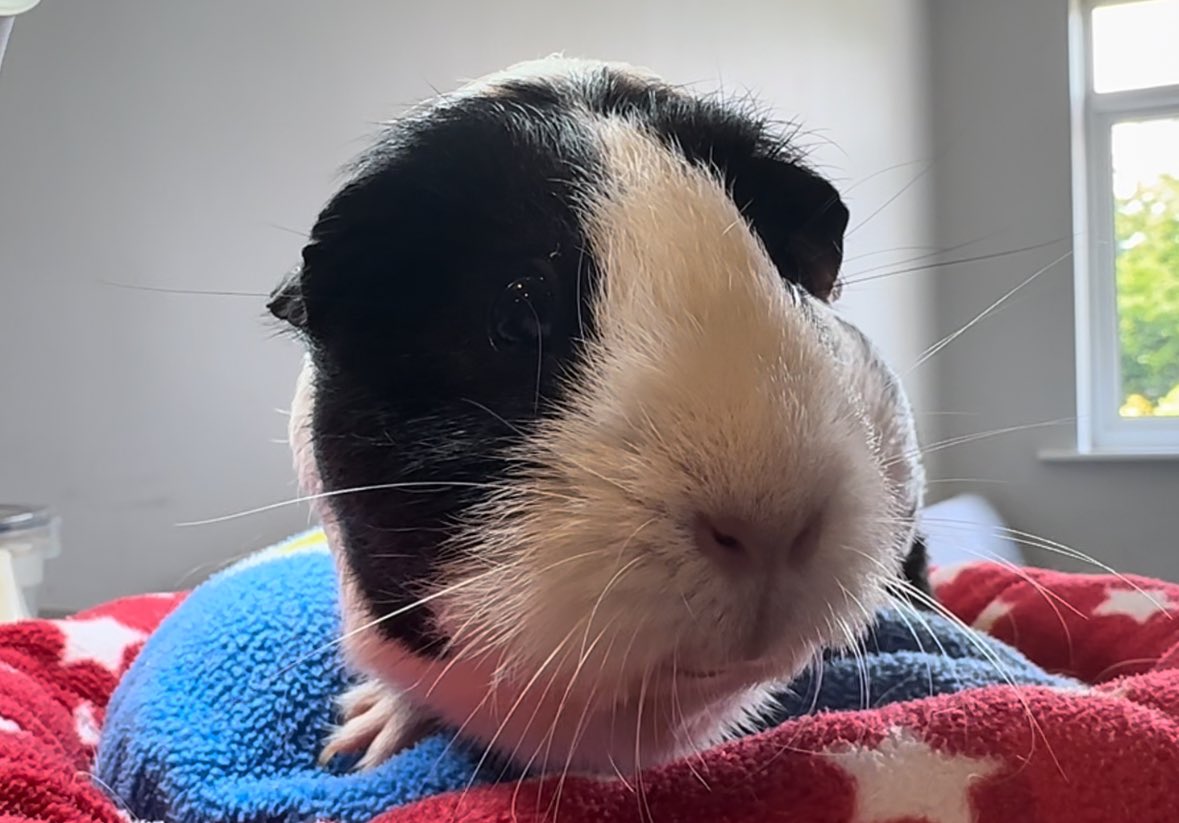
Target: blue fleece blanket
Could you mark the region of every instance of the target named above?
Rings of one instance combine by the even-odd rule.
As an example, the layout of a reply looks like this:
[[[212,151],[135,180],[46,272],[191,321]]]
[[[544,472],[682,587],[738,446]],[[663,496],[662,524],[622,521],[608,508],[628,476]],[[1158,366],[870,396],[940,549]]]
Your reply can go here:
[[[432,736],[369,772],[351,772],[343,760],[321,768],[316,757],[334,717],[333,700],[349,683],[337,651],[329,646],[339,627],[333,564],[320,531],[313,531],[263,551],[218,574],[194,590],[154,633],[110,701],[97,761],[97,777],[133,818],[206,823],[249,820],[300,821],[327,818],[344,823],[361,823],[389,809],[437,793],[504,777],[499,769],[476,774],[479,756],[444,733]],[[904,615],[884,611],[864,644],[860,658],[829,654],[819,678],[806,672],[781,695],[781,707],[766,718],[767,725],[814,711],[858,709],[1008,681],[1005,675],[949,622],[930,615],[925,629]],[[1044,673],[1011,648],[989,638],[979,637],[1016,683],[1066,685],[1072,682]]]

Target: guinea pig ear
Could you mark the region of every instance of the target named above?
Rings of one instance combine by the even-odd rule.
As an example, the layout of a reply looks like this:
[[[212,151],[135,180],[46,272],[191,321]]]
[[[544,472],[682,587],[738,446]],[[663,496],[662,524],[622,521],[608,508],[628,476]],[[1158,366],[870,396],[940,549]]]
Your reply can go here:
[[[308,313],[303,288],[303,264],[296,264],[283,278],[273,291],[267,304],[267,309],[277,318],[300,330],[305,330],[308,324]]]
[[[791,166],[792,171],[789,189],[796,206],[787,242],[790,256],[795,264],[800,282],[811,294],[826,302],[832,302],[839,297],[839,277],[843,256],[844,239],[849,219],[849,213],[836,189],[818,174],[797,166]]]
[[[760,235],[782,278],[801,286],[818,299],[831,303],[838,295],[838,281],[843,254],[843,243],[849,215],[837,190],[823,177],[804,166],[789,159],[774,156],[755,160],[751,166],[736,175],[733,192],[744,212]]]

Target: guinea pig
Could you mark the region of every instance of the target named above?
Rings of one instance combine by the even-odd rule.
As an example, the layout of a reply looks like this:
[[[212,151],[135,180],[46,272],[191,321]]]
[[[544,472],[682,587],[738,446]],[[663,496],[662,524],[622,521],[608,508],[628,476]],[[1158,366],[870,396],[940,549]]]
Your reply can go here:
[[[748,104],[695,95],[627,65],[551,58],[516,66],[419,105],[385,127],[319,215],[297,266],[275,289],[268,306],[307,347],[289,425],[298,476],[325,530],[339,570],[343,652],[360,683],[341,699],[341,723],[324,745],[324,759],[350,752],[368,767],[406,747],[430,726],[447,727],[520,768],[621,774],[663,763],[724,740],[825,649],[844,646],[905,583],[925,592],[923,550],[914,525],[924,486],[912,414],[900,382],[868,340],[834,311],[848,212],[835,187],[805,164],[791,141]]]

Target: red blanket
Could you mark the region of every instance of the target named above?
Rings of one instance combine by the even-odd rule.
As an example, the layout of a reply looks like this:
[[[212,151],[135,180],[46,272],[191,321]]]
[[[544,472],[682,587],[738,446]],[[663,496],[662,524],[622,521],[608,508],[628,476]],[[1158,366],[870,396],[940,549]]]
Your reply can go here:
[[[980,564],[936,574],[938,597],[963,621],[1012,644],[1045,668],[1079,678],[1089,686],[1074,690],[998,686],[859,712],[841,712],[805,718],[716,750],[699,761],[657,769],[627,783],[551,779],[435,797],[381,816],[380,823],[445,820],[534,821],[553,818],[566,823],[597,821],[798,821],[802,823],[982,823],[1118,821],[1179,821],[1179,586],[1140,578],[1069,575]],[[0,821],[123,821],[118,808],[88,777],[106,700],[150,631],[181,600],[181,595],[130,597],[61,621],[33,621],[0,627]]]

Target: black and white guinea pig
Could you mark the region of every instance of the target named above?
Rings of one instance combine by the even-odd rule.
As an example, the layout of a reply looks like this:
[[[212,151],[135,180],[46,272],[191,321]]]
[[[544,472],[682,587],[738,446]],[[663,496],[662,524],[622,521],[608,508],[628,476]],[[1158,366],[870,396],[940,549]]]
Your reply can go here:
[[[824,648],[847,643],[904,578],[924,589],[923,549],[913,526],[924,488],[912,416],[899,382],[866,339],[833,311],[848,213],[836,190],[748,105],[698,97],[624,65],[552,58],[522,64],[419,106],[386,128],[321,213],[297,268],[274,291],[269,309],[297,330],[308,351],[293,407],[290,433],[302,487],[315,501],[340,570],[345,655],[364,678],[342,701],[343,720],[323,753],[355,752],[370,766],[404,747],[432,722],[449,726],[521,767],[628,772],[699,750],[724,738]]]

